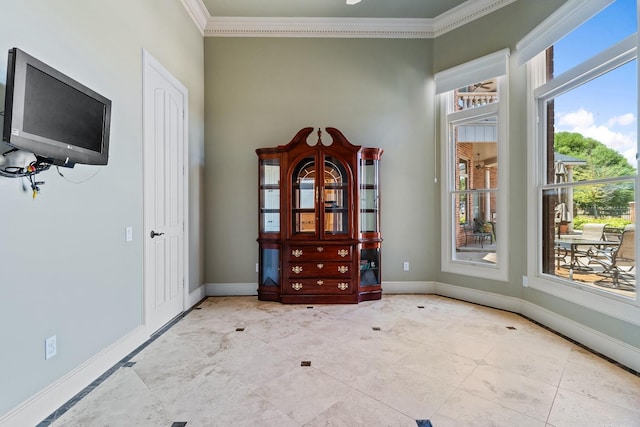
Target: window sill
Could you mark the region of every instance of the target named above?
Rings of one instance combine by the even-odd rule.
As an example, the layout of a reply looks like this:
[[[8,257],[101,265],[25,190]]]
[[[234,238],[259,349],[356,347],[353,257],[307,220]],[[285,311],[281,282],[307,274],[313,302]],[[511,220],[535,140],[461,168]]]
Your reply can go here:
[[[528,283],[529,287],[564,300],[629,323],[635,325],[640,326],[640,309],[638,301],[608,293],[586,286],[561,280],[556,280],[546,277],[529,277]]]
[[[468,276],[486,279],[506,282],[508,279],[508,272],[506,268],[501,268],[497,265],[473,262],[465,261],[461,261],[447,260],[442,263],[441,268],[443,272]]]

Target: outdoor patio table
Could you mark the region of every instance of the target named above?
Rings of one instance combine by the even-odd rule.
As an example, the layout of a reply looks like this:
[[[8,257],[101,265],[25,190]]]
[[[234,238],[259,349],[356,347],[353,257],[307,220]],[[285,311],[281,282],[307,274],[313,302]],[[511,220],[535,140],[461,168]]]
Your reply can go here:
[[[583,239],[577,236],[575,237],[561,237],[555,240],[554,242],[557,247],[570,250],[569,277],[572,281],[573,277],[574,266],[576,265],[575,257],[575,253],[576,247],[580,245],[595,246],[619,246],[620,242],[618,241],[595,240]]]

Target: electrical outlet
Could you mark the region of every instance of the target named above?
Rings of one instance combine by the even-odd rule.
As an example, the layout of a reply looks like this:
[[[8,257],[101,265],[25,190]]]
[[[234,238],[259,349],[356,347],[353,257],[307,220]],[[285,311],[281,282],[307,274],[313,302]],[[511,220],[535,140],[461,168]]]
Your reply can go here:
[[[127,226],[125,232],[125,241],[127,242],[131,242],[133,239],[133,229],[131,226]]]
[[[525,275],[523,275],[522,278],[522,286],[524,287],[528,287],[528,277]]]
[[[409,262],[407,261],[406,260],[403,264],[403,270],[405,271],[409,271]]]
[[[259,263],[256,263],[255,268],[256,273],[260,272],[259,271]]]
[[[57,354],[57,340],[56,335],[53,335],[45,340],[45,360],[47,360],[53,357]]]

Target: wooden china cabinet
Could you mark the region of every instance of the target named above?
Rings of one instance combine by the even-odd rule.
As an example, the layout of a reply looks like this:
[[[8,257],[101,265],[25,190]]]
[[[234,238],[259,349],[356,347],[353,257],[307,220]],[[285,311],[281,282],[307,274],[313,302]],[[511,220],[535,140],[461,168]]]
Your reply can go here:
[[[379,179],[379,165],[383,150],[352,145],[338,129],[329,127],[324,130],[333,140],[329,143],[322,141],[322,130],[317,130],[317,143],[312,143],[310,135],[315,128],[309,127],[300,130],[288,144],[256,150],[259,160],[259,273],[258,294],[259,300],[278,301],[285,303],[354,303],[381,298],[381,249]]]

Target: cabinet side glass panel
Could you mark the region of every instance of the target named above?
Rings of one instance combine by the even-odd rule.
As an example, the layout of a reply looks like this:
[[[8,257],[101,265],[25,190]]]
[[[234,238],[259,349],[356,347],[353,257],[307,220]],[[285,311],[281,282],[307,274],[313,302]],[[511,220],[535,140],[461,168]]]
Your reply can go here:
[[[261,263],[260,286],[273,286],[275,287],[279,286],[279,250],[276,248],[262,248],[261,253]]]
[[[323,193],[324,213],[324,230],[326,234],[343,234],[348,233],[349,221],[349,185],[347,171],[344,165],[337,159],[329,156],[325,158],[324,171]]]
[[[380,284],[380,248],[372,248],[370,249],[362,249],[360,253],[360,286],[372,286]]]
[[[280,230],[280,164],[279,159],[265,159],[260,162],[260,233],[278,233]]]
[[[379,161],[364,158],[361,162],[360,191],[360,232],[377,232],[379,229],[379,191],[378,187]]]

